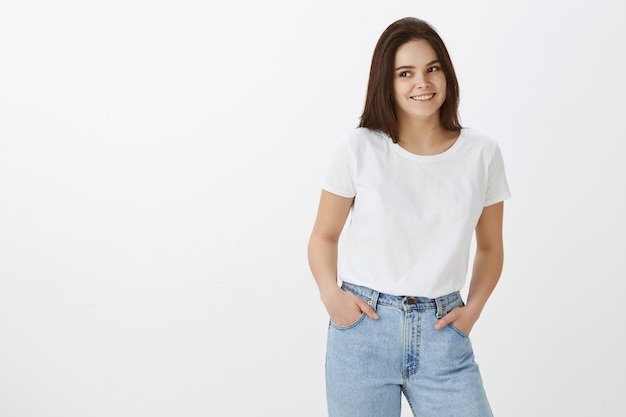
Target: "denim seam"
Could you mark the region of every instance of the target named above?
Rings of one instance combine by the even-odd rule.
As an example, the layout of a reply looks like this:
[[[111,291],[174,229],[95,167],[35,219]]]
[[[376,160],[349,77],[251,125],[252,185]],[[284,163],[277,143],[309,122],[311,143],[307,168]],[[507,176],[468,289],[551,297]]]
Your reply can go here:
[[[405,383],[403,383],[401,387],[401,391],[406,399],[408,404],[409,404],[411,411],[414,416],[416,416],[416,413],[412,402],[408,395],[407,395],[405,387]]]

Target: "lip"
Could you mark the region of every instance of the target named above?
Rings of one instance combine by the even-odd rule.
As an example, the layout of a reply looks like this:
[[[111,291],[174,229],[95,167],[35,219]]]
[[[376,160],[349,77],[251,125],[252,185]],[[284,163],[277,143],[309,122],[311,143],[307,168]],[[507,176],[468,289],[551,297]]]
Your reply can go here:
[[[435,97],[436,93],[426,93],[422,94],[410,96],[409,97],[411,100],[421,102],[425,102],[431,100]]]

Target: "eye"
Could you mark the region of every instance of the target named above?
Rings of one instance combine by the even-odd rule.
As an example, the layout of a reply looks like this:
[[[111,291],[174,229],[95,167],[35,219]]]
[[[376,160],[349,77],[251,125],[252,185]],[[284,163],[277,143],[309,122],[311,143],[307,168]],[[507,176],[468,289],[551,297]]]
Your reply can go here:
[[[399,77],[403,78],[404,77],[409,77],[411,75],[410,71],[403,71],[399,73]]]
[[[433,66],[428,68],[428,72],[436,72],[441,70],[442,69],[438,66]]]

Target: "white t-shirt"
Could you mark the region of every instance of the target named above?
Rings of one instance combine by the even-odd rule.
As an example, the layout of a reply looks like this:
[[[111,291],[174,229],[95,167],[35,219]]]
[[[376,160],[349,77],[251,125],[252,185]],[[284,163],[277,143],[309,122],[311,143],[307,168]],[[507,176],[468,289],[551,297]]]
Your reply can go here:
[[[347,133],[342,140],[321,182],[322,189],[340,196],[355,199],[338,263],[338,278],[343,281],[368,287],[387,294],[418,296],[434,298],[460,290],[466,281],[471,241],[478,220],[484,207],[500,202],[510,197],[501,152],[496,142],[472,130],[463,129],[454,145],[441,154],[426,156],[413,154],[396,144],[385,133],[364,128],[359,128]]]

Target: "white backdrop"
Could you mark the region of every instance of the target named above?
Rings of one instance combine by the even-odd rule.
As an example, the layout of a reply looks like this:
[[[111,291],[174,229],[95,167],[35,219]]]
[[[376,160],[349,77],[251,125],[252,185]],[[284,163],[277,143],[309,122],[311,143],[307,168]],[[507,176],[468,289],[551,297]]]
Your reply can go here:
[[[471,337],[496,416],[623,416],[626,370],[624,331],[626,259],[624,124],[626,97],[623,12],[617,1],[345,1],[235,1],[216,5],[201,0],[6,1],[0,5],[0,415],[9,417],[264,416],[325,416],[323,365],[327,318],[306,262],[306,245],[316,212],[321,172],[341,132],[356,126],[363,104],[371,54],[378,36],[394,20],[408,15],[423,18],[436,26],[450,50],[461,84],[462,122],[499,140],[514,197],[505,204],[506,261],[502,279]]]

